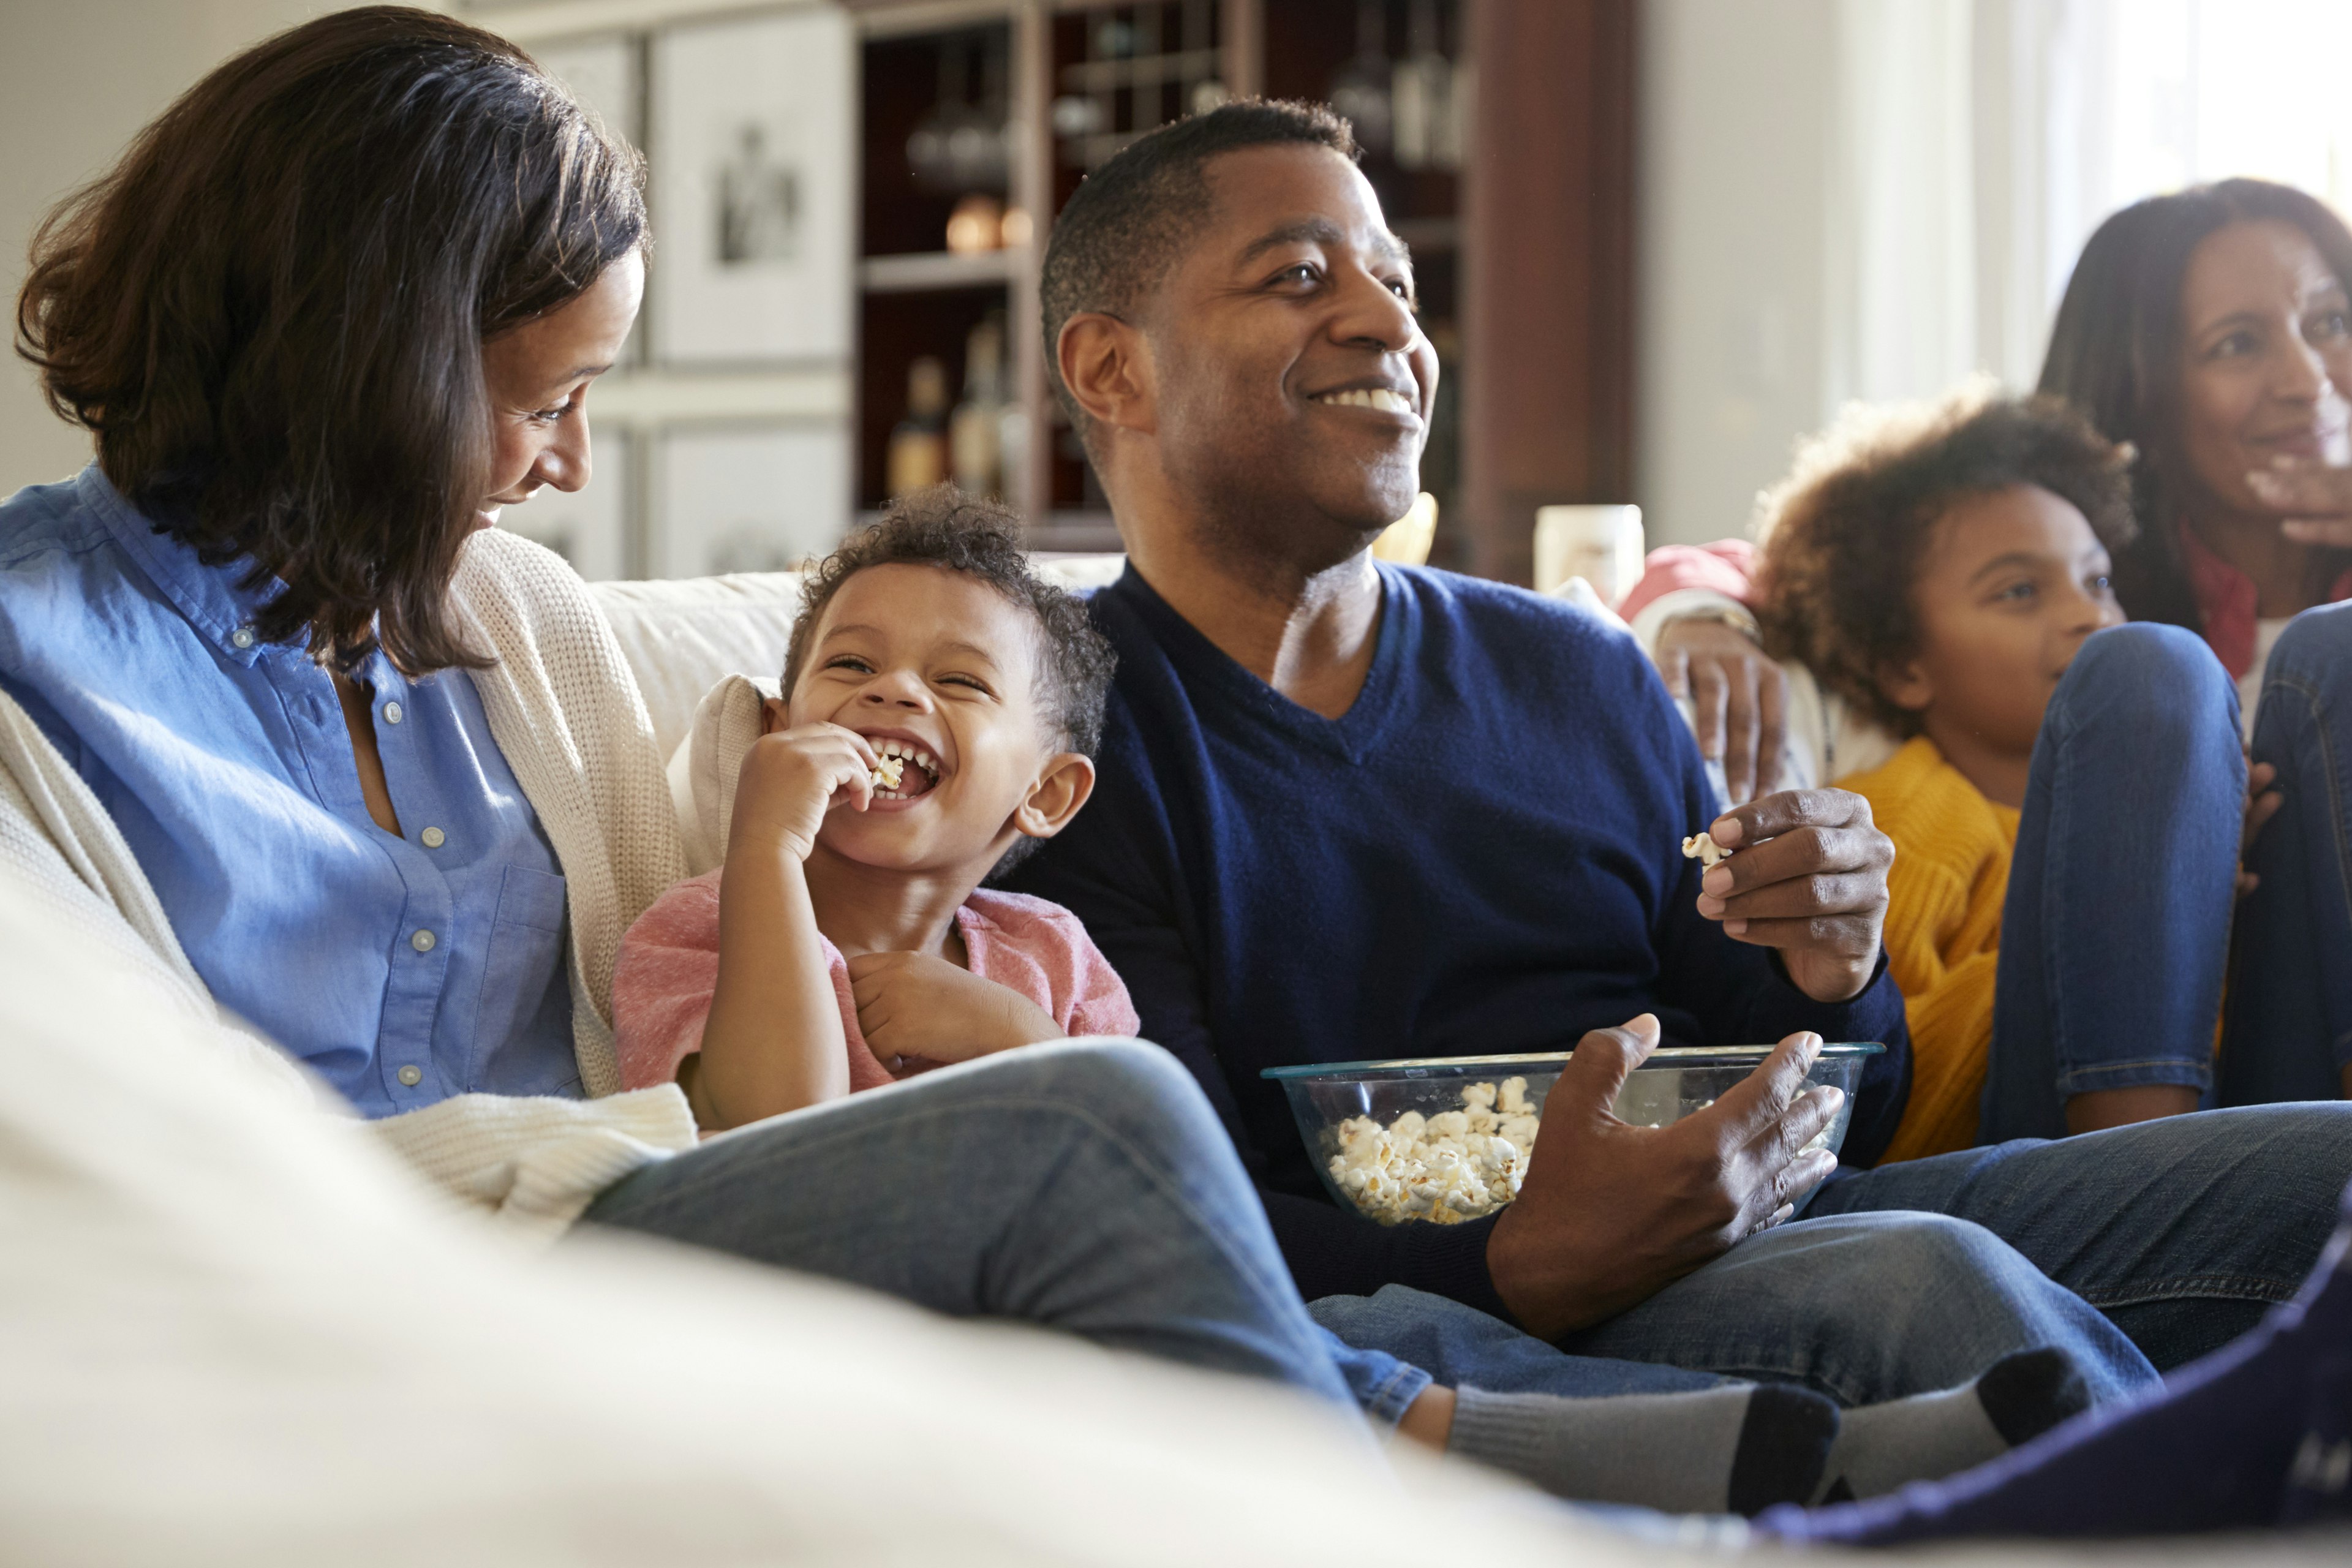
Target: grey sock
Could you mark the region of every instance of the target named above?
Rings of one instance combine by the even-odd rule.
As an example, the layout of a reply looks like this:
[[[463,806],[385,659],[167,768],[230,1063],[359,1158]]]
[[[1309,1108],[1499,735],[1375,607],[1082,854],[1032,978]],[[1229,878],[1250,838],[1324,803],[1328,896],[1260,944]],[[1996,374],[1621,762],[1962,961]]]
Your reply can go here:
[[[1880,1496],[1913,1480],[1938,1479],[1989,1460],[2087,1407],[2088,1391],[2064,1352],[2047,1348],[2013,1353],[1974,1381],[1951,1390],[1845,1411],[1815,1503]]]
[[[1839,1423],[1833,1404],[1804,1390],[1776,1385],[1736,1384],[1695,1392],[1570,1399],[1544,1394],[1495,1394],[1469,1387],[1458,1388],[1448,1452],[1520,1477],[1558,1496],[1576,1500],[1635,1505],[1673,1512],[1752,1513],[1778,1502],[1804,1500],[1816,1489]]]

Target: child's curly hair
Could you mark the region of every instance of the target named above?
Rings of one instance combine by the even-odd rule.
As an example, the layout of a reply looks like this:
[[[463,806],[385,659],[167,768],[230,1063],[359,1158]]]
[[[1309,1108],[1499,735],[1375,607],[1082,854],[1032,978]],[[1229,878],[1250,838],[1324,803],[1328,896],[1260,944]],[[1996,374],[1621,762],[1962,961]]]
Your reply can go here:
[[[2044,489],[2077,507],[2110,552],[2135,536],[2129,471],[2135,455],[2129,445],[2109,442],[2071,405],[2052,397],[2005,397],[1990,382],[1977,381],[1937,403],[1886,408],[1850,406],[1829,430],[1801,445],[1791,475],[1759,500],[1758,617],[1768,654],[1803,662],[1820,681],[1902,735],[1916,733],[1919,717],[1891,703],[1879,689],[1878,674],[1916,653],[1918,633],[1911,591],[1932,525],[1957,500],[2026,484]]]
[[[802,605],[788,647],[782,688],[790,696],[824,609],[845,581],[859,571],[892,563],[925,564],[971,576],[987,584],[1034,618],[1039,633],[1039,708],[1068,749],[1092,758],[1098,748],[1116,655],[1108,640],[1093,626],[1084,602],[1037,574],[1028,559],[1019,516],[999,503],[970,497],[950,484],[940,484],[893,502],[877,522],[854,533],[807,574],[802,586]]]

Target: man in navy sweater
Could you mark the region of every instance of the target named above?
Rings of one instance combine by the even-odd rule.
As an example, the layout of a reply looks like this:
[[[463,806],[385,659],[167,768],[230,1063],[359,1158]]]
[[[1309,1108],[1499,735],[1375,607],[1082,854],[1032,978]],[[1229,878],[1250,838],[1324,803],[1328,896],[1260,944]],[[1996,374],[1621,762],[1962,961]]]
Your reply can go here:
[[[1835,1161],[1803,1147],[1834,1106],[1797,1093],[1814,1037],[1888,1043],[1857,1102],[1847,1162],[1867,1165],[1898,1120],[1908,1076],[1902,1008],[1878,947],[1891,847],[1851,794],[1791,791],[1713,819],[1714,837],[1742,852],[1703,877],[1678,847],[1714,815],[1696,750],[1640,650],[1601,619],[1516,589],[1371,562],[1369,542],[1412,501],[1437,364],[1413,318],[1412,270],[1336,122],[1297,108],[1246,104],[1153,134],[1092,175],[1057,223],[1044,271],[1044,326],[1063,395],[1114,507],[1130,566],[1093,605],[1121,660],[1093,804],[1014,880],[1076,910],[1128,983],[1148,1036],[1184,1059],[1218,1106],[1255,1176],[1303,1294],[1361,1296],[1401,1284],[1464,1300],[1570,1349],[1710,1370],[1769,1371],[1875,1399],[1958,1380],[2037,1332],[2024,1311],[1981,1332],[1922,1330],[1937,1301],[2021,1299],[2054,1279],[2105,1310],[2117,1375],[2186,1360],[2249,1326],[2311,1270],[2352,1167],[2352,1107],[2269,1108],[1831,1175]],[[1381,1228],[1328,1202],[1266,1067],[1304,1062],[1542,1050],[1575,1045],[1518,1202],[1486,1222]],[[1717,1105],[1662,1131],[1624,1127],[1607,1113],[1622,1077],[1656,1043],[1748,1043],[1786,1037],[1771,1061]],[[1807,1220],[1777,1230],[1811,1191]]]

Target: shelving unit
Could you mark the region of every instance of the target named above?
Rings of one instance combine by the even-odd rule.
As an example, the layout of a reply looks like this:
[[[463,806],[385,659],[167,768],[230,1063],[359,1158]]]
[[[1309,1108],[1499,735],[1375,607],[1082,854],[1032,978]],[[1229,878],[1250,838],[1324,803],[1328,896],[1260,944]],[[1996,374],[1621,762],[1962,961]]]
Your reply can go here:
[[[1049,387],[1034,309],[1043,232],[1087,172],[1147,130],[1228,99],[1255,93],[1323,99],[1364,42],[1394,62],[1416,42],[1460,59],[1461,0],[1172,0],[1112,5],[1066,0],[851,0],[865,37],[864,250],[859,383],[860,507],[880,506],[889,434],[905,409],[908,368],[919,354],[940,359],[955,386],[962,382],[964,334],[992,309],[1006,312],[1012,401],[1027,430],[1024,453],[1003,484],[1006,498],[1029,518],[1041,548],[1109,548],[1116,542],[1104,500]],[[924,188],[912,172],[907,142],[942,97],[964,92],[954,60],[1002,37],[1004,182],[974,190],[1027,216],[1034,241],[970,257],[941,249],[954,197]],[[1385,141],[1363,165],[1417,257],[1428,329],[1451,371],[1458,361],[1454,257],[1461,226],[1453,170],[1405,167]],[[1453,389],[1441,385],[1439,419],[1424,476],[1448,514],[1459,485]]]
[[[1049,391],[1035,289],[1045,235],[1086,172],[1136,135],[1227,94],[1325,100],[1355,121],[1386,216],[1414,252],[1425,330],[1438,347],[1443,373],[1423,483],[1441,502],[1435,563],[1525,582],[1534,508],[1553,501],[1623,501],[1632,482],[1634,0],[472,0],[470,13],[536,49],[619,37],[644,60],[675,29],[835,4],[856,34],[856,236],[853,346],[842,361],[717,369],[631,359],[598,386],[599,429],[631,472],[629,570],[646,573],[673,563],[650,490],[660,466],[645,458],[678,429],[788,421],[849,430],[842,520],[870,514],[886,498],[890,433],[907,411],[908,367],[920,356],[940,360],[952,400],[964,383],[966,342],[976,325],[1001,313],[1009,459],[995,488],[1028,519],[1040,549],[1097,549],[1116,544],[1102,497]],[[964,196],[981,196],[1021,216],[996,248],[949,248],[948,227]],[[931,177],[919,177],[909,141],[923,129],[982,132],[960,163],[934,142]],[[643,119],[643,67],[634,65],[639,97],[607,117],[634,126]]]

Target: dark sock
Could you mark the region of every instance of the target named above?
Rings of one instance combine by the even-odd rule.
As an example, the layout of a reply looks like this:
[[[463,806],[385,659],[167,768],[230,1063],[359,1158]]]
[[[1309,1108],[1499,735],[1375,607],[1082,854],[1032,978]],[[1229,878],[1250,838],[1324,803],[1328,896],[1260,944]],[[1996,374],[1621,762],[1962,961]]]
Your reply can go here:
[[[2087,1388],[2070,1357],[2053,1347],[2017,1352],[2001,1360],[1975,1381],[1956,1388],[1846,1411],[1814,1502],[1830,1503],[1881,1496],[1913,1481],[1942,1479],[1989,1461],[2080,1412],[2089,1404]]]
[[[1977,1394],[1988,1418],[2004,1442],[2012,1447],[2030,1441],[2091,1406],[2089,1388],[2073,1359],[2054,1346],[2018,1352],[2000,1361],[1978,1379]]]
[[[1448,1452],[1516,1475],[1570,1500],[1624,1504],[1686,1513],[1754,1512],[1773,1504],[1803,1500],[1814,1490],[1839,1426],[1834,1404],[1804,1389],[1740,1384],[1687,1393],[1567,1398],[1546,1394],[1497,1394],[1459,1387]]]
[[[1775,1384],[1754,1386],[1727,1480],[1727,1500],[1729,1511],[1751,1517],[1767,1508],[1808,1498],[1818,1485],[1841,1425],[1839,1412],[1832,1402],[1807,1390]]]
[[[2162,1391],[2092,1413],[1952,1481],[1912,1487],[1894,1497],[1815,1510],[1775,1510],[1757,1522],[1764,1531],[1785,1538],[1884,1545],[1959,1537],[2110,1538],[2262,1529],[2284,1520],[2325,1519],[2346,1510],[2352,1477],[2352,1204],[2305,1290],[2239,1341],[2170,1375]]]

